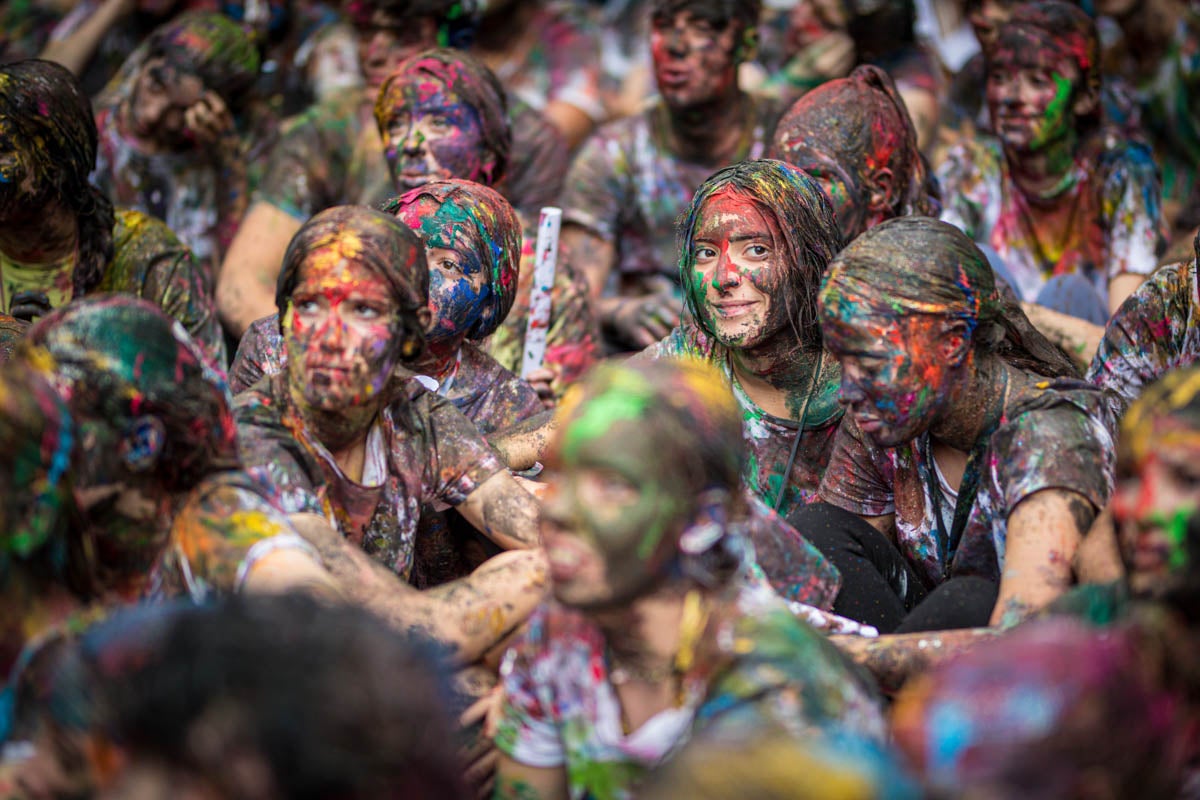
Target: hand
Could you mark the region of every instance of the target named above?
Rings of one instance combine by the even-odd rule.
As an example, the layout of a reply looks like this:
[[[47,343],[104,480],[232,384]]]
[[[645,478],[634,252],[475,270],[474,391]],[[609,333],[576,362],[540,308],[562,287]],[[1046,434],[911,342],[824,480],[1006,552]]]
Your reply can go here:
[[[605,313],[605,323],[621,341],[640,349],[650,346],[668,335],[678,322],[682,308],[680,302],[669,294],[657,294],[640,297],[615,298]]]
[[[547,484],[536,481],[514,474],[513,478],[521,488],[533,495],[538,500],[542,499],[548,487]]]
[[[503,697],[502,685],[496,684],[475,700],[459,717],[459,727],[465,732],[472,732],[473,743],[459,751],[460,760],[465,764],[464,776],[467,785],[475,790],[475,796],[482,800],[491,796],[499,753],[494,744],[494,737]],[[467,681],[475,685],[467,691],[474,694],[483,688],[473,677]],[[460,674],[458,681],[460,685],[464,682],[464,675]],[[470,668],[465,672],[479,672],[478,668]],[[494,676],[489,675],[490,681],[495,681]]]
[[[15,318],[27,322],[32,322],[38,318],[49,314],[52,309],[49,299],[45,293],[36,291],[23,291],[13,294],[9,315]]]
[[[525,378],[526,382],[536,391],[544,407],[552,410],[556,405],[556,399],[553,385],[558,376],[555,370],[549,367],[544,366],[533,370]]]
[[[236,146],[237,140],[233,117],[223,100],[214,91],[208,91],[201,99],[187,109],[185,113],[185,125],[195,138],[196,143],[203,145],[222,144],[217,149],[217,155],[227,155],[230,146]]]

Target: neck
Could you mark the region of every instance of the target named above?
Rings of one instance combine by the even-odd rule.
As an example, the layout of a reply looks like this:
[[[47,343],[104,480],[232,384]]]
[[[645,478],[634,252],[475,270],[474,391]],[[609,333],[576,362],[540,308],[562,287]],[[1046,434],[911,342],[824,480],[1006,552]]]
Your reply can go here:
[[[964,368],[968,374],[967,380],[961,384],[961,389],[948,399],[945,412],[929,431],[933,441],[963,452],[969,452],[983,433],[989,419],[997,405],[1004,402],[1005,388],[1009,379],[1010,367],[998,357],[991,353],[983,355],[973,355]]]
[[[616,612],[599,612],[591,617],[601,629],[615,660],[625,667],[652,673],[665,673],[670,670],[680,646],[684,604],[686,593],[678,588],[668,586],[631,604]]]
[[[425,352],[420,360],[414,367],[417,372],[431,377],[440,382],[444,381],[454,370],[463,341],[461,337],[456,337],[446,340],[428,341]]]
[[[49,263],[58,261],[75,252],[78,236],[78,221],[75,213],[56,201],[52,201],[35,210],[3,220],[0,224],[0,251],[15,261],[26,263]]]
[[[1010,155],[1008,159],[1010,171],[1016,184],[1024,194],[1034,199],[1055,197],[1065,188],[1064,181],[1074,168],[1077,154],[1080,148],[1079,135],[1073,129],[1068,135],[1035,151],[1023,153],[1019,157]]]
[[[729,91],[707,103],[686,108],[668,108],[668,141],[671,148],[677,155],[685,160],[699,163],[724,164],[737,160],[739,147],[742,143],[746,127],[750,122],[751,104],[748,97],[736,85],[736,80]],[[725,124],[714,124],[714,120],[721,120]]]
[[[814,388],[814,372],[822,352],[821,346],[805,347],[793,337],[777,337],[754,348],[729,350],[731,369],[747,395],[761,408],[774,416],[789,419],[797,419],[806,398]]]

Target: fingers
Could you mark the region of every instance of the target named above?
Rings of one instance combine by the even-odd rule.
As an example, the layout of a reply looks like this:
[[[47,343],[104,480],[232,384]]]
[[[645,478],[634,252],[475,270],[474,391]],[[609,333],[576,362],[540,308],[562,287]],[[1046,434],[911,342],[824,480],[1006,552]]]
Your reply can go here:
[[[185,125],[194,135],[197,141],[204,144],[214,143],[233,130],[234,124],[233,118],[225,103],[216,93],[209,91],[198,101],[185,111]]]

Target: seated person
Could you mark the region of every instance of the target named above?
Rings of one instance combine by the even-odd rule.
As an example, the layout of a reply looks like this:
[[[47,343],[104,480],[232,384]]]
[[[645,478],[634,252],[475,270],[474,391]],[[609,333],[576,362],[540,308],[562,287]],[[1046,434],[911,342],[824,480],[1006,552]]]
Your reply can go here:
[[[992,248],[1003,263],[1004,277],[1020,298],[1102,325],[1153,269],[1166,245],[1161,231],[1161,191],[1151,155],[1145,146],[1128,140],[1109,147],[1101,130],[1099,42],[1094,23],[1080,8],[1050,0],[1020,6],[987,49],[987,96],[996,136],[984,135],[951,150],[938,173],[945,205],[940,218],[959,227],[978,244]]]
[[[450,403],[397,371],[420,358],[430,318],[426,293],[414,290],[413,276],[427,273],[425,249],[417,234],[396,218],[364,207],[344,206],[324,211],[302,226],[287,249],[277,289],[280,328],[288,358],[285,372],[265,377],[237,398],[235,407],[241,451],[247,464],[265,469],[281,492],[285,511],[331,521],[340,533],[403,578],[410,576],[420,505],[452,506],[501,548],[529,548],[537,544],[537,503],[503,468],[472,424]]]
[[[842,363],[841,402],[847,407],[819,493],[826,503],[806,507],[794,523],[840,569],[844,582],[833,611],[887,631],[930,630],[1011,623],[1045,606],[1071,586],[1076,549],[1112,490],[1112,440],[1102,391],[1072,378],[1073,367],[998,290],[985,256],[955,227],[926,217],[902,217],[877,225],[855,240],[830,263],[821,292],[821,325],[827,346]]]
[[[560,423],[547,466],[549,489],[541,521],[555,597],[538,610],[521,640],[507,653],[503,667],[504,698],[495,742],[502,753],[497,770],[497,796],[510,796],[520,790],[537,797],[631,797],[643,772],[665,760],[689,738],[748,732],[775,725],[792,735],[847,734],[881,742],[883,725],[876,697],[821,635],[796,618],[765,587],[748,585],[743,568],[746,549],[739,531],[745,512],[740,489],[742,455],[741,414],[717,371],[700,361],[684,359],[634,363],[606,363],[596,368],[558,407]]]
[[[247,207],[247,163],[237,123],[259,70],[259,54],[249,33],[229,18],[217,13],[186,13],[158,28],[143,47],[133,53],[114,82],[95,104],[100,147],[94,177],[97,186],[115,202],[162,220],[187,244],[207,272],[209,287],[215,286],[215,273]]]
[[[7,131],[11,150],[5,157],[0,184],[0,312],[28,321],[41,316],[73,299],[96,292],[116,292],[146,299],[182,323],[214,363],[224,368],[225,348],[206,276],[191,253],[164,224],[133,210],[115,210],[107,197],[87,179],[97,160],[97,132],[90,104],[75,78],[64,68],[51,62],[33,60],[0,66],[0,129]]]
[[[1200,284],[1197,280],[1197,261],[1200,257],[1200,236],[1194,242],[1195,258],[1158,269],[1126,300],[1109,321],[1086,376],[1088,380],[1105,389],[1118,419],[1145,388],[1169,371],[1190,365],[1200,357]]]
[[[674,225],[698,186],[716,169],[763,155],[779,111],[775,104],[742,92],[737,83],[738,66],[753,57],[761,0],[657,0],[652,4],[653,24],[651,43],[659,100],[638,115],[606,124],[588,139],[577,154],[566,179],[563,200],[562,252],[583,271],[605,332],[616,347],[642,349],[666,335],[678,320],[680,307]]]

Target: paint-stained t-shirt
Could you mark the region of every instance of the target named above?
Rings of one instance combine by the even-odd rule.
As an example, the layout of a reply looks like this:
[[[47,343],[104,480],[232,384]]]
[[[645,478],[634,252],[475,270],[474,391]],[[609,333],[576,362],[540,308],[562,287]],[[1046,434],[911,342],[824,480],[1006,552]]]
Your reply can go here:
[[[774,725],[795,736],[840,732],[881,742],[885,728],[877,698],[824,636],[797,619],[768,589],[738,584],[719,600],[697,647],[696,666],[682,677],[683,705],[660,712],[628,735],[622,730],[622,714],[611,677],[613,671],[602,631],[582,615],[550,601],[539,608],[531,618],[524,635],[506,655],[501,671],[505,694],[495,743],[500,751],[522,765],[564,769],[571,799],[618,800],[633,797],[639,780],[652,768],[667,759],[690,737],[718,734],[722,727],[748,731]]]
[[[476,488],[503,468],[474,426],[448,401],[424,390],[416,381],[407,381],[398,397],[381,412],[368,434],[362,482],[354,481],[344,475],[327,449],[310,434],[290,398],[285,375],[269,376],[234,398],[241,456],[248,467],[264,470],[280,493],[282,508],[289,513],[309,512],[326,515],[347,538],[403,578],[408,578],[412,565],[414,543],[422,505],[444,508],[462,503]]]
[[[563,193],[563,222],[577,224],[615,247],[617,271],[622,274],[664,275],[678,284],[678,262],[675,237],[675,220],[689,205],[695,192],[703,182],[725,164],[712,165],[684,162],[666,148],[667,110],[661,101],[640,114],[611,122],[594,132],[578,152],[568,174]],[[741,151],[730,163],[762,157],[780,112],[775,102],[756,97]]]
[[[931,479],[942,479],[933,464],[929,433],[894,448],[877,448],[848,415],[842,421],[829,465],[820,488],[821,499],[864,517],[895,515],[897,545],[919,575],[932,587],[950,576],[973,575],[998,581],[1004,566],[1008,516],[1023,499],[1039,491],[1053,489],[1072,491],[1084,497],[1097,509],[1105,508],[1113,485],[1113,443],[1109,413],[1101,391],[1080,380],[1043,380],[1010,399],[982,457],[978,492],[956,551],[952,555],[938,526],[929,488]],[[952,525],[954,513],[948,488],[942,483],[943,506],[941,516],[946,527]]]
[[[1165,246],[1161,208],[1161,189],[1149,148],[1131,141],[1104,149],[1091,158],[1084,152],[1074,166],[1070,185],[1051,203],[1034,203],[1014,183],[1000,141],[993,136],[981,135],[950,150],[938,171],[943,201],[942,219],[960,228],[976,242],[992,247],[1006,264],[1021,300],[1033,302],[1050,277],[1067,274],[1082,275],[1104,303],[1108,302],[1108,281],[1122,274],[1150,274]],[[1034,226],[1051,212],[1063,215],[1065,232],[1036,231]]]
[[[645,355],[656,358],[690,356],[706,359],[721,369],[730,381],[743,418],[743,433],[749,452],[744,475],[746,483],[768,507],[775,507],[797,434],[800,439],[778,510],[783,517],[817,499],[817,492],[832,451],[834,438],[843,410],[837,400],[841,376],[839,362],[831,355],[826,353],[804,416],[803,431],[798,421],[781,419],[765,412],[750,399],[733,375],[726,348],[706,334],[698,325],[690,321],[673,330],[665,339],[646,349]]]
[[[1087,373],[1087,379],[1108,391],[1115,419],[1119,419],[1145,388],[1171,370],[1195,363],[1200,356],[1200,286],[1197,281],[1197,267],[1195,259],[1166,266],[1158,270],[1127,299],[1109,321],[1102,340]]]
[[[510,427],[543,411],[540,399],[530,385],[518,378],[470,341],[462,343],[460,360],[453,377],[442,380],[437,393],[446,398],[485,435]],[[243,337],[230,370],[230,389],[235,394],[249,389],[263,377],[282,373],[287,363],[286,349],[279,330],[278,315],[272,315],[253,322]]]

